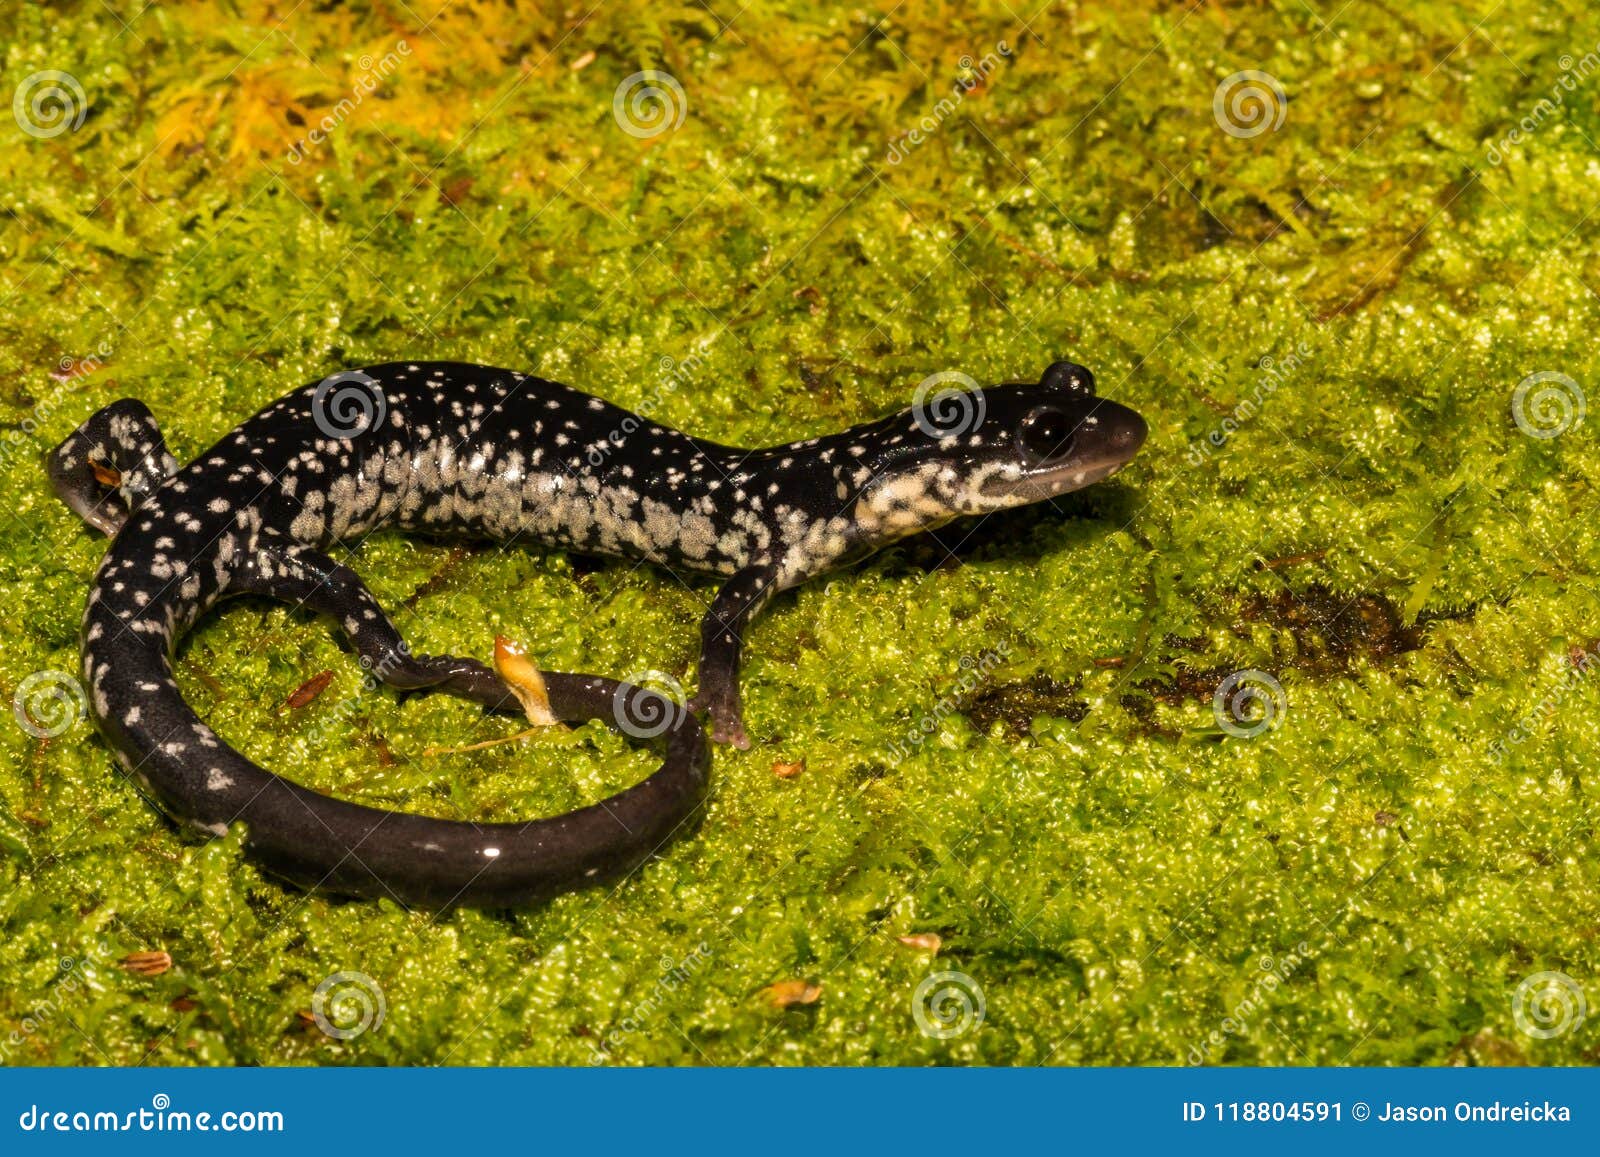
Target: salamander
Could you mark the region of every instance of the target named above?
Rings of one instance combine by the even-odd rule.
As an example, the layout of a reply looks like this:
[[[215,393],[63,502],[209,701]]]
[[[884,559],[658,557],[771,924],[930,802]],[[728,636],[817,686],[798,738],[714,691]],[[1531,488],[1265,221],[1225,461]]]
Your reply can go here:
[[[693,437],[567,386],[518,371],[466,364],[408,362],[337,373],[272,403],[181,468],[146,405],[124,398],[96,412],[47,456],[46,471],[58,497],[111,543],[92,583],[82,624],[81,670],[92,717],[123,768],[179,825],[213,836],[243,822],[246,847],[266,869],[303,887],[432,907],[523,905],[624,874],[653,854],[695,814],[707,788],[710,758],[703,713],[716,741],[747,747],[737,676],[748,624],[776,594],[906,536],[961,518],[1048,499],[1106,478],[1134,456],[1147,430],[1134,410],[1097,396],[1090,371],[1069,361],[1052,364],[1035,383],[944,385],[921,393],[910,408],[832,435],[750,450]],[[549,710],[559,720],[601,719],[665,748],[662,766],[635,787],[565,815],[516,823],[471,823],[372,808],[326,796],[261,768],[223,741],[185,702],[174,679],[172,653],[182,635],[222,598],[265,595],[333,617],[368,671],[393,689],[443,691],[503,712],[519,709],[511,688],[492,667],[468,657],[415,655],[358,575],[330,554],[383,527],[629,558],[724,579],[702,622],[697,694],[684,705],[651,690],[592,675],[548,674]]]

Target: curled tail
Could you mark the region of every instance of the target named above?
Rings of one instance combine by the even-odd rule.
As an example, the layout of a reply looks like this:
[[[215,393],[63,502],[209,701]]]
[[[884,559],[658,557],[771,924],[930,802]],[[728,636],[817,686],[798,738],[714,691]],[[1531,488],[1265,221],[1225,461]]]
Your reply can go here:
[[[693,818],[708,788],[709,751],[699,720],[659,692],[589,675],[546,674],[545,683],[554,716],[567,722],[600,719],[666,747],[663,765],[643,782],[594,805],[543,820],[482,824],[431,818],[344,802],[281,778],[228,746],[184,701],[173,676],[171,653],[182,632],[219,599],[240,594],[264,594],[337,617],[367,669],[391,687],[444,690],[504,712],[520,710],[512,691],[492,670],[470,658],[415,656],[355,573],[310,546],[295,543],[230,502],[208,503],[207,475],[180,474],[147,408],[128,399],[100,410],[50,454],[46,467],[57,494],[89,524],[115,537],[91,589],[83,625],[83,674],[94,718],[123,767],[179,824],[216,836],[236,821],[246,824],[246,847],[266,868],[302,886],[431,907],[521,905],[618,877],[647,859]]]

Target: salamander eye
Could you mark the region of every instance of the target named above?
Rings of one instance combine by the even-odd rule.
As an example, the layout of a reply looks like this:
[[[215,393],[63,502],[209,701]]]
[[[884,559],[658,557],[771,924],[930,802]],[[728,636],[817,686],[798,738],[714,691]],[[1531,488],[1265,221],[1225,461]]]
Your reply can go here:
[[[1046,462],[1064,458],[1072,452],[1074,441],[1074,425],[1065,412],[1047,407],[1041,407],[1029,413],[1022,421],[1017,436],[1019,445],[1024,455],[1036,462]]]

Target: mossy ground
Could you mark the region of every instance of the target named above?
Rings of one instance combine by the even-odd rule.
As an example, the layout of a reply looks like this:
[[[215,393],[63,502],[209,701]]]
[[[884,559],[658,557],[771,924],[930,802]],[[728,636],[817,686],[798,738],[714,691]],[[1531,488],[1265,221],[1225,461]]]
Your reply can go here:
[[[1493,150],[1600,45],[1600,15],[1587,3],[1128,5],[924,4],[879,8],[730,3],[511,10],[489,0],[340,6],[96,3],[0,7],[5,92],[46,68],[74,75],[88,98],[82,126],[48,140],[5,129],[0,237],[1,690],[42,669],[75,669],[77,620],[102,544],[47,493],[35,457],[98,407],[124,394],[146,400],[184,461],[282,391],[349,365],[395,358],[455,358],[533,369],[722,441],[762,444],[826,431],[897,408],[935,370],[1014,380],[1070,355],[1149,419],[1153,434],[1131,469],[1071,501],[945,531],[780,600],[753,633],[745,685],[755,750],[718,752],[704,824],[623,885],[518,913],[428,914],[299,894],[261,876],[232,838],[202,845],[178,836],[120,775],[85,723],[49,741],[0,728],[0,1022],[10,1063],[590,1063],[604,1039],[609,1063],[1185,1063],[1583,1063],[1597,1058],[1594,1020],[1545,1040],[1517,1029],[1512,997],[1525,976],[1559,970],[1600,1002],[1600,873],[1593,849],[1600,679],[1565,676],[1571,651],[1597,645],[1596,417],[1549,440],[1525,436],[1511,420],[1512,389],[1532,372],[1559,371],[1594,393],[1600,325],[1600,74],[1584,78],[1517,143]],[[470,755],[423,758],[422,749],[511,731],[458,702],[368,693],[325,625],[261,603],[214,615],[181,651],[180,678],[198,709],[258,762],[347,797],[464,818],[554,813],[638,779],[650,761],[599,728]],[[711,589],[646,568],[378,535],[352,561],[420,649],[486,655],[495,631],[518,635],[552,669],[693,674],[697,618]],[[315,985],[340,970],[374,977],[388,1004],[382,1027],[342,1043],[307,1022]],[[987,1002],[982,1027],[946,1041],[922,1034],[910,1014],[918,981],[941,968],[970,975]],[[1280,727],[1246,740],[1219,730],[1211,691],[1243,667],[1272,672],[1287,696]],[[1250,68],[1275,76],[1289,97],[1282,127],[1251,138],[1221,131],[1212,100],[1223,78]],[[612,117],[616,86],[647,67],[681,82],[688,112],[675,131],[636,139]],[[400,65],[297,164],[286,153],[404,39]],[[761,990],[793,978],[821,986],[816,1002],[778,1012]],[[933,712],[942,731],[897,762],[889,744]],[[1218,448],[1192,449],[1255,397],[1262,403]],[[324,668],[332,686],[297,711],[283,700]],[[953,103],[957,83],[1004,39],[998,65]],[[146,976],[116,961],[159,949],[173,966]],[[896,937],[939,933],[937,958]],[[662,979],[703,944],[686,984]]]

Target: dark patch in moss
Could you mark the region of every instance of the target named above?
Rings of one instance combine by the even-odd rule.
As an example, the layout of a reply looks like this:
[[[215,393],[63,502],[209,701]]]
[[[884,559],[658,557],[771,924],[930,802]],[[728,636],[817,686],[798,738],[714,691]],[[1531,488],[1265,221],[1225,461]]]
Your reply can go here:
[[[1183,736],[1180,729],[1162,727],[1156,718],[1155,699],[1175,704],[1190,698],[1208,698],[1215,691],[1215,682],[1201,696],[1199,688],[1212,672],[1195,672],[1193,681],[1184,683],[1183,688],[1154,679],[1141,681],[1129,692],[1119,696],[1118,703],[1149,735],[1175,742]],[[1220,681],[1228,672],[1216,673],[1215,680]],[[1189,673],[1180,671],[1183,676]]]
[[[857,783],[865,783],[872,780],[882,780],[889,776],[891,769],[882,763],[859,763],[851,766],[846,774]]]
[[[1423,625],[1404,626],[1399,608],[1385,595],[1369,592],[1343,596],[1318,583],[1301,592],[1284,591],[1272,596],[1251,596],[1240,605],[1231,630],[1242,639],[1250,636],[1252,626],[1259,624],[1287,634],[1281,657],[1283,665],[1305,676],[1323,679],[1351,673],[1364,662],[1384,662],[1421,647]],[[1123,707],[1149,725],[1152,707],[1143,695],[1171,704],[1213,697],[1220,682],[1236,670],[1235,666],[1190,667],[1179,664],[1167,674],[1141,679],[1133,685],[1137,693],[1122,698]],[[1163,641],[1165,648],[1195,653],[1203,648],[1202,640],[1168,635]]]
[[[1033,719],[1040,716],[1063,718],[1075,723],[1087,717],[1089,704],[1079,697],[1081,679],[1062,683],[1043,673],[1038,673],[1024,681],[988,686],[972,698],[962,712],[980,732],[988,732],[996,722],[1003,722],[1012,735],[1026,735]]]
[[[1403,626],[1401,612],[1387,596],[1370,592],[1344,597],[1317,583],[1298,595],[1288,590],[1270,598],[1258,597],[1246,601],[1240,617],[1247,622],[1254,620],[1291,633],[1299,660],[1297,667],[1325,675],[1346,670],[1362,655],[1378,659],[1388,658],[1420,647],[1421,629]]]

